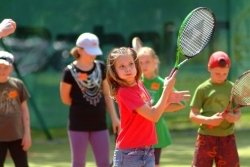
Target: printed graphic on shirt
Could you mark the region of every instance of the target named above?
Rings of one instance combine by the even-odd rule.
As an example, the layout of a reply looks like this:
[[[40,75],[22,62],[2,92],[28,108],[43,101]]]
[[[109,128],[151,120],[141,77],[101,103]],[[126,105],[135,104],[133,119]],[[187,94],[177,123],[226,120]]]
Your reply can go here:
[[[160,84],[156,82],[153,82],[150,87],[152,90],[158,91],[160,87]]]
[[[0,92],[0,114],[3,115],[10,115],[15,113],[18,109],[19,108],[15,108],[18,106],[18,99],[17,97],[19,96],[17,91],[10,88],[8,88],[4,89],[4,90]]]
[[[81,90],[83,95],[83,98],[87,101],[92,105],[96,106],[100,101],[100,100],[102,97],[101,90],[102,76],[100,67],[99,63],[96,63],[96,67],[91,74],[88,75],[87,73],[79,72],[78,72],[74,66],[71,66],[70,69],[71,72]]]
[[[150,90],[149,88],[148,91],[150,94],[152,98],[151,99],[151,104],[154,104],[155,103],[154,99],[156,99],[156,97],[160,88],[160,84],[156,82],[152,82],[150,86]]]

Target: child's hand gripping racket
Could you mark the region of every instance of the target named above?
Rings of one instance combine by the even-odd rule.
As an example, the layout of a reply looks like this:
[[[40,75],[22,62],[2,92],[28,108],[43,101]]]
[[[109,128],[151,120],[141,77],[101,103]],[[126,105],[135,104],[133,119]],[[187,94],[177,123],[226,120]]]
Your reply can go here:
[[[177,70],[186,62],[193,57],[201,52],[206,46],[210,40],[213,34],[215,26],[215,17],[212,11],[209,9],[205,7],[198,7],[190,12],[186,17],[182,23],[178,33],[176,61],[174,67],[171,71],[169,75],[170,76]],[[179,62],[180,60],[180,56],[183,55],[187,58],[181,62]]]
[[[238,77],[238,78],[235,82],[231,90],[231,93],[229,103],[225,110],[221,113],[223,117],[223,115],[231,111],[236,112],[237,112],[239,108],[243,107],[250,106],[250,70],[248,70]],[[208,125],[208,128],[212,128],[215,126]]]

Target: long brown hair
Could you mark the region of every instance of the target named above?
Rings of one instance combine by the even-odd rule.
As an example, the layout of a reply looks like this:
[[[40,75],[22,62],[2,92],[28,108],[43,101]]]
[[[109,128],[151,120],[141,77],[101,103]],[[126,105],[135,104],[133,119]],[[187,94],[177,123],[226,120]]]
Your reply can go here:
[[[137,72],[135,79],[138,82],[140,80],[141,76],[141,70],[137,56],[136,52],[131,48],[125,47],[119,47],[121,48],[116,48],[112,49],[107,58],[107,71],[106,76],[110,89],[110,93],[112,98],[115,99],[115,97],[119,88],[119,87],[124,86],[128,86],[128,85],[124,80],[120,79],[115,69],[115,62],[118,57],[123,56],[131,55],[132,56],[135,63],[136,68]]]

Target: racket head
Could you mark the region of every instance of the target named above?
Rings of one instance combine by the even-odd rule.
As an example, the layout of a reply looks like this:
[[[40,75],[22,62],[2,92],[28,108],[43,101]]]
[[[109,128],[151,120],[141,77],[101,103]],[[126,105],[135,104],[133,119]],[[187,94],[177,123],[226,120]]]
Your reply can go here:
[[[250,106],[250,70],[248,70],[238,77],[238,78],[235,82],[231,92],[233,103],[234,104],[238,106]]]
[[[132,47],[137,53],[142,46],[143,48],[143,43],[141,39],[138,37],[134,37],[132,40]]]
[[[177,46],[178,50],[177,51],[178,54],[181,54],[187,57],[187,58],[191,58],[199,53],[205,48],[212,37],[214,32],[216,19],[214,14],[209,8],[203,7],[198,7],[190,12],[186,17],[182,23],[178,33]]]

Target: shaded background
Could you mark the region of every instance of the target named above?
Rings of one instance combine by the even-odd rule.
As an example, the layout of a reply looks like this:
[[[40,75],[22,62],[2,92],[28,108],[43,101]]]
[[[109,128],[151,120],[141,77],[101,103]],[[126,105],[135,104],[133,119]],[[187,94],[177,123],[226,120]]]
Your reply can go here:
[[[0,49],[8,49],[13,52],[16,58],[17,68],[20,75],[13,73],[25,81],[30,92],[31,92],[33,101],[31,105],[31,120],[32,128],[57,128],[66,127],[67,122],[68,108],[60,102],[59,93],[59,84],[63,68],[73,59],[68,55],[70,50],[75,44],[76,39],[82,32],[92,32],[99,36],[104,55],[100,58],[105,60],[107,54],[111,48],[118,46],[131,46],[131,39],[135,36],[139,36],[145,44],[154,48],[160,57],[161,63],[160,73],[162,76],[167,75],[175,60],[177,34],[179,26],[187,14],[195,8],[201,6],[208,7],[213,10],[217,20],[214,37],[205,50],[182,68],[177,79],[177,89],[189,89],[192,93],[196,86],[209,75],[206,70],[208,57],[213,51],[220,50],[228,52],[232,60],[233,67],[230,74],[230,79],[233,80],[241,73],[249,68],[248,56],[250,47],[249,35],[250,21],[250,2],[247,0],[178,0],[106,0],[59,0],[55,1],[47,0],[1,0],[0,11],[0,19],[11,18],[16,21],[18,27],[15,33],[9,37],[3,39],[3,44]],[[182,117],[182,121],[190,122],[187,117],[189,108],[187,108],[186,116]],[[170,124],[170,128],[175,128],[175,125]]]

